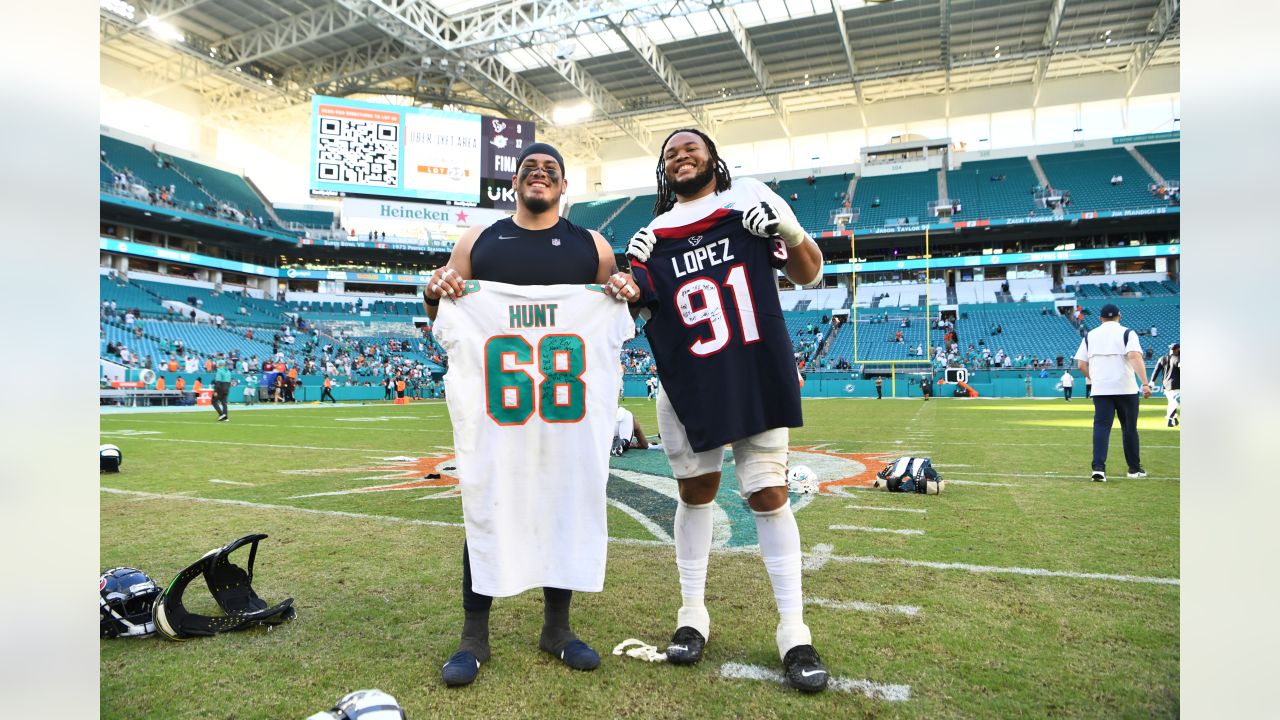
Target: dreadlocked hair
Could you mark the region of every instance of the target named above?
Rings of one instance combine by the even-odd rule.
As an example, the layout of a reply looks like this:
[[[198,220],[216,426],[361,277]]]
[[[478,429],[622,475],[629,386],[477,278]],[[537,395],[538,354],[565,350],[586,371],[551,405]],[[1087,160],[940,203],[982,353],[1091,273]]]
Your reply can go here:
[[[661,148],[665,149],[667,142],[675,135],[681,133],[692,133],[701,138],[707,147],[714,172],[715,182],[715,192],[719,193],[728,190],[731,186],[732,181],[727,165],[720,157],[714,141],[704,133],[699,130],[691,128],[685,128],[672,131],[663,142]],[[675,192],[670,186],[666,175],[664,158],[660,149],[660,155],[656,166],[657,197],[654,208],[655,217],[664,213],[674,207],[676,200]]]

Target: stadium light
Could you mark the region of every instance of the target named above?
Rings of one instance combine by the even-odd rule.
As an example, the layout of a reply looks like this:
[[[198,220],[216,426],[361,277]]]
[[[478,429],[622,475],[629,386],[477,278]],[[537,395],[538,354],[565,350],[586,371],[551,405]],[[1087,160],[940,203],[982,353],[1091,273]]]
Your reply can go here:
[[[157,37],[163,40],[174,42],[183,42],[185,38],[184,34],[173,25],[154,16],[148,15],[141,24],[141,26],[147,28]]]
[[[585,101],[575,104],[565,104],[557,105],[552,112],[552,119],[558,125],[568,125],[583,121],[591,117],[593,113],[594,109],[590,102]]]

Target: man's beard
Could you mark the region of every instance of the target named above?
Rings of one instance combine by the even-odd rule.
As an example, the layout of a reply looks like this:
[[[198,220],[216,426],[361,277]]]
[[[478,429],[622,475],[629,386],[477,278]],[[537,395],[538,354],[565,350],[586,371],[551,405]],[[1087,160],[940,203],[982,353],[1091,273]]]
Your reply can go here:
[[[535,214],[541,214],[556,206],[558,199],[554,200],[550,199],[545,196],[532,198],[522,194],[520,197],[521,202],[526,209]]]
[[[714,168],[709,162],[705,168],[690,179],[681,181],[673,179],[668,174],[668,178],[672,190],[679,196],[687,196],[692,195],[704,188],[714,178]]]

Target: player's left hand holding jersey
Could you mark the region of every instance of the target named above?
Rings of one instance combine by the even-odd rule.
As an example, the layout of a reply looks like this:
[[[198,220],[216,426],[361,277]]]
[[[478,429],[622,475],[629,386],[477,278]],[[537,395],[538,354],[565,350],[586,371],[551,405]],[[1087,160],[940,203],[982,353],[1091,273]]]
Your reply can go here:
[[[634,302],[639,299],[640,293],[639,288],[631,274],[624,272],[615,272],[604,284],[604,294],[616,300],[624,302]]]
[[[743,227],[756,236],[768,238],[777,235],[782,237],[789,248],[794,248],[800,245],[808,236],[793,216],[789,213],[781,213],[765,201],[760,201],[757,205],[744,212],[742,219]]]

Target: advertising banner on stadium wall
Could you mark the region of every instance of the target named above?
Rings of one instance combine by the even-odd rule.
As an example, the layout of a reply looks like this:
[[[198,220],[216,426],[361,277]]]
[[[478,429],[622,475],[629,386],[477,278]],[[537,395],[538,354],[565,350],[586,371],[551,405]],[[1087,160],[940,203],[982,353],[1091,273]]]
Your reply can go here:
[[[345,224],[351,227],[350,219],[404,220],[462,227],[478,224],[488,225],[511,214],[501,210],[472,207],[453,207],[444,205],[387,200],[346,197],[342,202],[342,212]]]
[[[515,162],[523,148],[534,141],[535,127],[533,122],[431,108],[370,103],[352,99],[314,95],[311,116],[310,188],[313,194],[329,196],[357,195],[408,199],[513,210],[515,199],[509,190]]]

